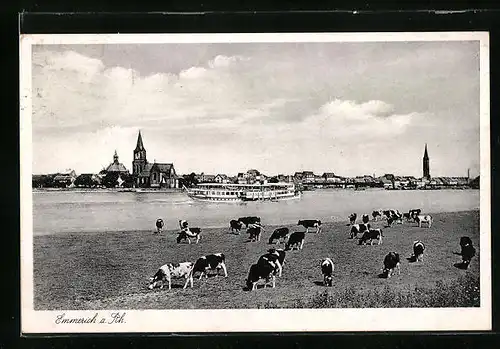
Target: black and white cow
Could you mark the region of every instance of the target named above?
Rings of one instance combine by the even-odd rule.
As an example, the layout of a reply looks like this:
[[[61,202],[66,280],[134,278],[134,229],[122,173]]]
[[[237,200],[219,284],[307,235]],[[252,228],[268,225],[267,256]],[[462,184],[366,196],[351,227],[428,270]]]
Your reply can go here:
[[[189,282],[193,288],[193,281],[191,272],[193,268],[193,262],[183,262],[181,263],[168,263],[160,267],[154,276],[150,278],[150,282],[148,288],[151,289],[159,287],[159,288],[163,288],[165,282],[168,282],[168,289],[171,290],[171,280],[174,278],[185,278],[186,282],[183,288],[185,289]]]
[[[425,249],[425,245],[419,240],[413,242],[413,256],[416,262],[417,261],[421,261],[423,260],[423,256]]]
[[[396,268],[398,270],[398,274],[400,274],[400,257],[398,253],[394,252],[390,252],[385,256],[384,261],[384,266],[382,270],[383,274],[389,279]]]
[[[261,223],[261,218],[256,216],[251,216],[247,217],[241,217],[237,220],[242,223],[247,227],[251,224]]]
[[[243,223],[237,220],[231,220],[230,223],[230,228],[232,233],[236,232],[235,231],[239,234],[239,233],[242,228]]]
[[[378,211],[373,211],[372,214],[373,220],[377,221],[378,219],[378,217],[382,217],[382,213],[379,209]]]
[[[463,236],[465,237],[461,237],[460,242],[461,250],[462,262],[466,269],[467,269],[470,263],[471,259],[475,256],[476,252],[475,248],[473,246],[472,241],[469,237]]]
[[[311,228],[315,227],[316,229],[316,233],[319,233],[321,230],[321,220],[299,220],[297,224],[298,225],[302,226],[306,229],[306,233],[308,233],[308,229]]]
[[[357,214],[355,213],[353,213],[348,216],[351,226],[352,225],[355,223],[355,222],[357,218]]]
[[[263,229],[262,225],[258,224],[259,223],[255,223],[253,224],[249,224],[247,230],[248,235],[249,233],[249,240],[252,241],[260,241],[261,233],[264,229]]]
[[[296,248],[299,250],[302,250],[305,237],[305,232],[293,232],[290,236],[285,246],[285,250],[290,250]]]
[[[424,222],[425,223],[428,224],[429,229],[430,228],[432,224],[432,217],[429,215],[416,215],[414,219],[420,228]]]
[[[267,253],[261,256],[258,261],[257,264],[261,264],[267,262],[271,262],[275,264],[277,268],[277,272],[281,278],[282,274],[282,269],[285,262],[286,251],[282,250],[283,249],[278,250],[274,249],[269,249]]]
[[[421,214],[422,210],[420,209],[410,209],[408,212],[409,216],[413,219],[417,216]]]
[[[157,220],[155,224],[157,229],[157,233],[160,234],[162,233],[164,226],[164,221],[160,218],[158,219]]]
[[[391,214],[391,215],[387,220],[388,227],[393,225],[391,224],[395,222],[401,224],[403,223],[403,216],[399,211],[395,211],[395,212]]]
[[[366,224],[369,222],[369,215],[367,214],[363,214],[362,218],[362,222]]]
[[[186,241],[186,239],[190,245],[191,243],[191,239],[195,239],[195,241],[196,245],[199,241],[201,237],[201,228],[197,227],[194,227],[190,228],[186,228],[182,230],[178,233],[177,239],[177,243],[179,243],[182,241]]]
[[[369,223],[365,224],[363,223],[359,223],[361,224],[356,224],[351,227],[350,232],[350,238],[352,239],[356,237],[357,237],[357,235],[369,230],[370,229],[370,225]]]
[[[272,244],[275,239],[277,244],[278,243],[279,243],[281,239],[284,243],[288,237],[289,233],[290,233],[289,228],[285,227],[281,227],[283,228],[278,228],[274,230],[269,239],[269,244]]]
[[[247,288],[251,291],[255,290],[257,285],[258,281],[262,279],[265,280],[264,288],[269,284],[271,284],[272,288],[275,288],[275,284],[276,274],[278,271],[276,263],[269,261],[262,262],[251,265],[248,276],[246,280],[246,284]]]
[[[225,255],[222,253],[216,253],[214,254],[206,255],[199,258],[194,265],[191,274],[192,277],[197,272],[201,273],[199,277],[200,280],[204,274],[207,279],[209,270],[216,271],[217,275],[220,268],[224,271],[224,276],[227,277],[227,269],[225,263]]]
[[[324,281],[324,285],[327,286],[332,286],[333,278],[334,265],[333,261],[329,258],[326,258],[322,261],[321,266],[321,270],[323,275]]]
[[[187,229],[188,227],[188,222],[185,220],[179,220],[179,226],[181,230]]]
[[[382,229],[370,229],[366,231],[365,231],[362,236],[359,240],[359,245],[366,244],[369,239],[370,241],[370,245],[373,245],[373,240],[378,240],[378,245],[382,244],[382,240],[383,234]]]

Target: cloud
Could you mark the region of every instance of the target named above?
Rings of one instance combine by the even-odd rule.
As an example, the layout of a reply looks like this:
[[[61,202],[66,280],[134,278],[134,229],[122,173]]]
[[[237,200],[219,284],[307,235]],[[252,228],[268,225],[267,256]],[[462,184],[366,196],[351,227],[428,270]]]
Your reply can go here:
[[[423,142],[454,141],[478,130],[478,101],[463,96],[475,96],[478,83],[475,58],[465,49],[432,47],[415,45],[410,48],[399,46],[320,44],[268,45],[191,46],[183,52],[185,46],[155,46],[155,57],[164,57],[158,65],[150,57],[146,74],[140,67],[142,49],[140,45],[126,53],[110,46],[108,51],[121,52],[110,65],[98,56],[91,57],[82,53],[78,46],[67,46],[63,51],[41,46],[33,51],[33,135],[36,172],[52,172],[57,168],[74,166],[77,171],[93,172],[109,162],[116,147],[123,162],[129,168],[138,130],[142,130],[149,157],[165,162],[174,162],[179,172],[236,172],[255,167],[270,172],[293,172],[299,168],[357,174],[367,167],[391,169],[381,156],[389,149],[401,158],[411,150],[420,157]],[[407,173],[419,172],[420,162],[411,160],[391,164]],[[472,145],[457,167],[476,160],[477,146]],[[363,165],[348,160],[363,153]],[[175,69],[168,70],[170,60],[175,61]],[[445,126],[450,131],[442,134]]]

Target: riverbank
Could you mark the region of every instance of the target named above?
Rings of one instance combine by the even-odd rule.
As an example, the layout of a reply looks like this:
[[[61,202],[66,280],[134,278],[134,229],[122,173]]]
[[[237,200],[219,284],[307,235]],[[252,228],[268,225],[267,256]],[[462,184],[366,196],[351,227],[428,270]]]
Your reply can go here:
[[[372,222],[372,226],[384,229],[384,239],[382,245],[358,246],[355,240],[348,239],[349,228],[345,222],[325,222],[321,234],[307,233],[303,251],[288,251],[283,276],[277,280],[275,289],[261,289],[251,292],[243,290],[249,267],[269,248],[267,241],[274,227],[266,226],[260,242],[247,242],[247,234],[235,235],[230,233],[228,228],[204,229],[201,241],[198,245],[176,244],[176,231],[169,230],[160,235],[153,234],[153,230],[53,234],[34,237],[34,289],[36,310],[77,309],[177,309],[308,307],[356,307],[356,303],[366,307],[401,306],[479,306],[478,292],[479,266],[479,210],[457,212],[433,214],[434,220],[432,227],[419,228],[413,223],[396,224],[389,228],[384,228],[386,222]],[[182,289],[183,280],[173,280],[172,291],[167,289],[151,291],[147,289],[148,280],[160,266],[168,262],[195,261],[199,256],[222,251],[226,256],[229,278],[213,277],[200,280],[194,279],[194,288]],[[465,235],[471,237],[478,251],[467,271],[454,266],[461,258],[453,252],[459,252],[459,238]],[[402,259],[401,274],[389,279],[379,278],[383,258],[390,251],[399,252]],[[335,263],[334,288],[323,287],[319,263],[324,257],[332,257]],[[428,246],[422,263],[409,263],[405,258],[410,256],[413,241],[421,239]],[[456,292],[467,291],[470,283],[470,296],[457,296]],[[302,231],[296,225],[286,225],[294,231]],[[457,283],[465,289],[456,289]]]

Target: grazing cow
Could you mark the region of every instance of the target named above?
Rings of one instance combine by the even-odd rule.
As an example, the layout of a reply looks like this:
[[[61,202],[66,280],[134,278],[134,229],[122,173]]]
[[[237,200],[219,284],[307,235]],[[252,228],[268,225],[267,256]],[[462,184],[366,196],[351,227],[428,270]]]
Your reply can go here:
[[[237,220],[242,223],[247,227],[251,224],[259,223],[260,225],[261,219],[260,217],[253,216],[249,216],[251,217],[241,217]]]
[[[214,254],[206,255],[199,258],[194,265],[191,274],[191,278],[197,272],[201,273],[199,277],[200,280],[204,273],[207,279],[208,277],[208,270],[212,270],[218,273],[219,269],[223,269],[225,278],[227,275],[227,269],[225,263],[225,255],[222,253],[216,253]]]
[[[389,219],[394,216],[401,217],[403,216],[399,210],[395,210],[391,209],[389,210],[385,210],[383,211],[383,215],[388,219]]]
[[[192,227],[194,228],[186,228],[182,230],[178,233],[177,242],[178,243],[179,243],[184,240],[185,241],[187,240],[191,245],[191,238],[195,238],[196,245],[199,241],[201,237],[201,228],[197,227]]]
[[[357,218],[357,214],[355,213],[353,213],[348,216],[351,226],[352,225],[355,223],[355,222]]]
[[[239,221],[235,220],[231,220],[230,223],[231,232],[234,233],[235,231],[239,234],[240,231],[242,227],[243,223]]]
[[[168,289],[171,290],[171,282],[172,278],[185,278],[186,282],[183,288],[185,289],[190,281],[191,287],[193,287],[193,281],[191,272],[193,268],[193,262],[183,262],[181,263],[169,263],[164,265],[160,267],[154,276],[150,278],[150,282],[148,288],[151,289],[158,287],[163,288],[166,280],[168,283]]]
[[[421,261],[423,260],[423,256],[425,249],[425,245],[419,240],[415,241],[414,240],[413,249],[413,256],[415,259],[415,261]]]
[[[410,213],[403,213],[403,218],[406,219],[407,222],[411,221],[412,218],[411,217]]]
[[[283,228],[279,228],[275,229],[269,239],[269,244],[272,244],[274,239],[275,241],[276,239],[276,243],[279,243],[281,239],[284,243],[288,237],[289,233],[289,228],[285,227],[281,227]]]
[[[276,263],[270,261],[260,262],[262,263],[253,264],[250,268],[248,276],[246,280],[246,285],[248,289],[252,291],[256,289],[256,286],[259,280],[263,279],[265,280],[264,289],[270,282],[273,289],[275,286],[275,276],[277,272],[277,267]]]
[[[400,274],[400,258],[399,254],[394,252],[390,252],[385,256],[384,261],[384,266],[382,270],[384,275],[388,278],[390,278],[395,268],[398,270],[398,274]]]
[[[321,221],[319,220],[299,220],[297,224],[302,226],[306,229],[306,233],[308,233],[308,229],[313,227],[317,228],[316,233],[319,233],[321,230]]]
[[[282,274],[282,269],[285,262],[286,251],[282,250],[283,249],[278,250],[274,249],[269,249],[267,254],[261,256],[256,264],[260,264],[270,262],[274,263],[276,266],[277,272],[281,278]]]
[[[376,221],[378,220],[378,217],[382,217],[382,212],[380,211],[373,211],[372,214],[373,219]]]
[[[161,234],[163,230],[164,224],[163,220],[161,218],[157,219],[157,220],[155,224],[157,229],[157,233],[160,234]]]
[[[324,285],[327,286],[332,286],[333,278],[332,274],[333,274],[334,269],[334,265],[333,261],[329,258],[325,258],[322,262],[321,265],[321,269],[324,279]]]
[[[387,220],[388,227],[393,225],[391,224],[395,222],[401,224],[403,223],[403,215],[397,211],[393,211],[393,213],[391,213],[391,215]]]
[[[422,225],[422,223],[427,223],[429,228],[431,227],[432,223],[432,217],[429,215],[419,215],[415,216],[415,222],[417,222],[419,227],[423,226]]]
[[[422,210],[420,209],[410,209],[408,212],[409,216],[412,218],[416,217],[416,216],[420,215]]]
[[[285,250],[289,250],[295,248],[299,249],[297,250],[302,250],[303,245],[305,236],[305,232],[293,232],[290,236],[285,246]]]
[[[362,222],[366,224],[367,223],[369,222],[369,216],[368,214],[364,214],[362,217]]]
[[[254,223],[256,224],[250,224],[247,229],[247,233],[249,234],[249,240],[252,241],[260,241],[261,233],[264,229],[263,228],[260,224]]]
[[[382,229],[370,229],[366,231],[365,231],[362,236],[359,240],[359,245],[366,244],[369,239],[370,241],[370,245],[373,245],[373,241],[378,238],[378,245],[382,244],[382,240],[383,234]]]
[[[185,220],[179,220],[179,225],[181,230],[187,229],[188,227],[188,222]]]
[[[474,247],[473,248],[472,240],[468,237],[461,237],[460,242],[461,249],[462,263],[465,267],[467,269],[469,265],[471,260],[475,255],[476,251]]]
[[[352,239],[355,237],[357,237],[357,235],[363,233],[371,228],[369,223],[366,224],[362,223],[360,224],[356,224],[351,227],[350,234],[350,238]]]

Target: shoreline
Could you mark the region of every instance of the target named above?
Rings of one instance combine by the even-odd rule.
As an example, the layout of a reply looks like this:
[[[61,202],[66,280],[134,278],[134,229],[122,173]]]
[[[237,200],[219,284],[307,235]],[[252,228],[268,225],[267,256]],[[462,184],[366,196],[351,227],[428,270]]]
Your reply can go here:
[[[56,232],[33,232],[33,238],[40,236],[88,235],[91,234],[115,234],[119,233],[124,234],[152,234],[157,231],[154,227],[154,222],[151,223],[152,229],[137,229],[95,230],[66,231]],[[480,212],[480,208],[474,208],[468,210],[448,211],[430,212],[431,215],[453,214],[457,214],[473,212]],[[336,220],[322,221],[322,224],[335,225],[341,225],[347,227],[348,220],[346,216],[345,220]],[[268,225],[264,224],[264,228],[266,232],[282,226],[290,226],[294,223],[288,223],[276,224],[272,223]],[[205,231],[225,229],[229,230],[229,220],[225,226],[199,226]],[[164,229],[162,234],[176,234],[180,229]],[[382,222],[386,222],[386,220],[371,221],[373,220],[370,216],[370,223]],[[246,229],[242,228],[240,234],[243,234]],[[360,216],[356,222],[356,223],[360,223]],[[296,229],[302,229],[296,226],[295,225]]]

